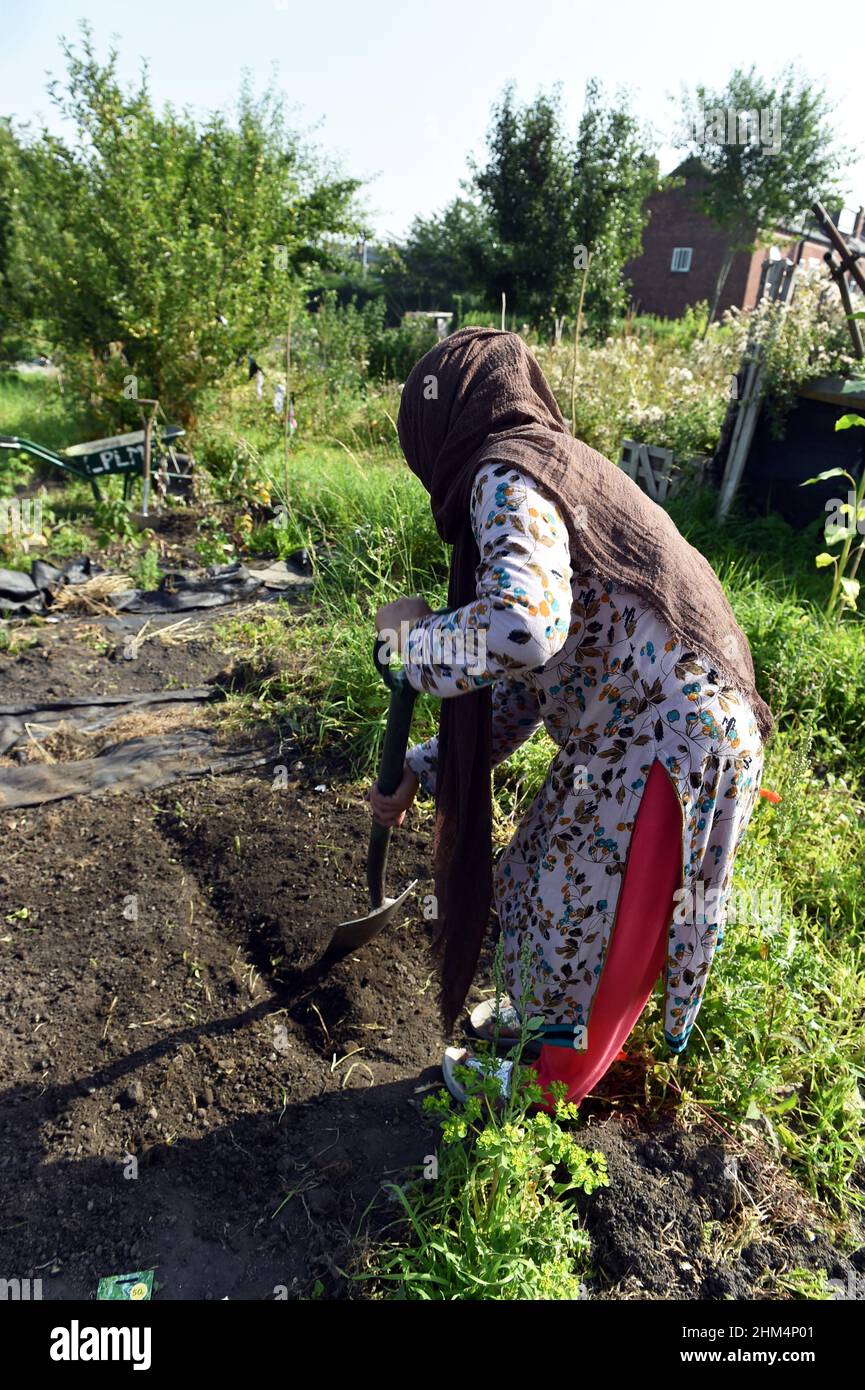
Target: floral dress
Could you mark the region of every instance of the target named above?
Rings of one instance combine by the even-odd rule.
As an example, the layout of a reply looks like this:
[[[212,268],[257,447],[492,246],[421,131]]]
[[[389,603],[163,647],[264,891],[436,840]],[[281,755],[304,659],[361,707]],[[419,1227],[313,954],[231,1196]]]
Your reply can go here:
[[[558,748],[542,787],[494,869],[494,896],[504,940],[506,988],[519,1011],[580,1030],[589,1046],[591,1012],[616,914],[632,830],[651,767],[658,759],[672,780],[682,811],[682,882],[671,917],[665,984],[664,1032],[670,1049],[682,1052],[693,1028],[728,906],[734,858],[757,797],[764,753],[755,717],[740,692],[725,686],[708,663],[677,640],[642,599],[597,576],[572,573],[567,529],[555,505],[527,477],[508,465],[484,467],[475,482],[470,509],[479,552],[475,601],[449,614],[425,617],[409,634],[405,660],[407,678],[416,689],[447,699],[492,684],[494,764],[503,761],[542,724]],[[407,761],[428,794],[435,794],[437,739],[410,748]]]

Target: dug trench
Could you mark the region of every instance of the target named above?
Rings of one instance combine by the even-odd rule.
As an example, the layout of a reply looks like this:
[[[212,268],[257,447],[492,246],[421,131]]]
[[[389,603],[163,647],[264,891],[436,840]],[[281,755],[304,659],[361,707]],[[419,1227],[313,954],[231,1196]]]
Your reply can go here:
[[[271,779],[219,777],[148,797],[80,798],[4,820],[2,963],[3,1096],[0,1105],[0,1267],[12,1277],[42,1277],[45,1297],[92,1298],[100,1275],[154,1267],[161,1298],[262,1298],[309,1293],[318,1277],[334,1292],[341,1288],[356,1218],[383,1181],[422,1161],[433,1143],[415,1092],[435,1078],[432,1066],[441,1044],[423,926],[407,917],[383,939],[333,966],[317,984],[302,973],[333,926],[365,910],[363,868],[368,817],[359,797],[321,786],[322,769],[296,768],[288,786],[274,792]],[[423,837],[407,833],[392,854],[392,882],[426,874]]]

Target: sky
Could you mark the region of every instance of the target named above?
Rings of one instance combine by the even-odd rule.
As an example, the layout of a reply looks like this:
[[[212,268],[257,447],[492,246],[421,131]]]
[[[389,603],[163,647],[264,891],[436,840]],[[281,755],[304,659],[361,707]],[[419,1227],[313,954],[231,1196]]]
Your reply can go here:
[[[509,80],[524,102],[560,83],[567,122],[575,129],[587,79],[597,76],[610,94],[626,91],[635,113],[655,131],[664,172],[677,162],[672,135],[682,118],[682,89],[702,81],[710,88],[722,87],[734,68],[754,66],[769,76],[790,60],[826,87],[837,108],[833,121],[844,145],[860,146],[849,176],[848,204],[865,203],[865,144],[861,120],[863,73],[861,45],[841,40],[806,0],[789,0],[779,15],[771,6],[722,4],[695,6],[679,0],[614,0],[592,6],[572,0],[362,0],[33,0],[0,0],[0,114],[58,126],[45,90],[47,74],[63,72],[58,36],[75,37],[79,19],[90,21],[100,54],[114,37],[121,51],[121,74],[132,80],[145,56],[150,60],[153,96],[203,113],[232,106],[245,70],[259,91],[274,78],[297,127],[306,131],[349,174],[368,181],[363,197],[376,236],[402,236],[415,216],[439,212],[460,190],[469,155],[482,156],[491,107]]]

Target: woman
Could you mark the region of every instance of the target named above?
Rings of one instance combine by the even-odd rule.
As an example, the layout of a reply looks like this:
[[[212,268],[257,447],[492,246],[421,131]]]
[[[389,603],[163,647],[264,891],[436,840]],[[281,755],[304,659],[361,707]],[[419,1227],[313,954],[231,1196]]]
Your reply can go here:
[[[503,938],[508,1001],[498,1026],[507,1034],[522,1015],[542,1019],[537,1075],[547,1097],[552,1081],[564,1081],[569,1100],[581,1101],[614,1060],[663,973],[665,1036],[671,1051],[682,1052],[692,1031],[722,926],[736,852],[757,796],[771,714],[755,689],[752,658],[715,573],[660,509],[617,466],[569,435],[553,394],[523,340],[515,334],[468,327],[443,340],[414,366],[403,391],[397,430],[406,459],[429,493],[438,532],[452,547],[448,612],[435,615],[421,598],[403,598],[379,610],[377,628],[408,634],[401,646],[407,677],[416,689],[443,698],[439,737],[408,751],[402,783],[392,797],[371,789],[372,814],[384,824],[400,825],[420,785],[437,800],[435,868],[443,1014],[451,1028],[471,986],[494,897]],[[542,723],[558,748],[544,784],[492,873],[491,767],[510,755]],[[472,1060],[448,1048],[444,1075],[457,1095],[453,1060]],[[478,1032],[491,1033],[490,1006],[471,1015]]]

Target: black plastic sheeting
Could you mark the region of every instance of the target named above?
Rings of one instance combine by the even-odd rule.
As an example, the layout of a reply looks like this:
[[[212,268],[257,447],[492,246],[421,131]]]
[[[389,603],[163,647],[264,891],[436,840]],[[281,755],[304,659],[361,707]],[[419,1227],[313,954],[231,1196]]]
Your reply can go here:
[[[21,571],[0,569],[0,614],[5,617],[25,617],[32,614],[41,615],[48,611],[55,590],[66,584],[81,584],[102,572],[99,566],[94,566],[88,557],[79,557],[69,561],[63,568],[58,568],[41,559],[33,560],[30,575]]]
[[[265,765],[274,759],[277,750],[250,749],[228,753],[215,747],[215,733],[203,730],[183,729],[158,737],[140,737],[112,745],[93,758],[55,764],[31,763],[20,766],[0,766],[0,809],[17,809],[84,795],[129,793],[161,786],[180,780],[227,773]]]
[[[286,561],[277,562],[262,570],[251,570],[238,561],[224,566],[212,566],[203,573],[181,570],[164,573],[157,589],[148,591],[133,589],[110,595],[106,601],[118,612],[148,614],[169,613],[224,606],[243,601],[261,590],[286,591],[308,581],[309,565],[305,552],[298,552]],[[5,617],[24,617],[31,614],[44,615],[50,611],[55,589],[66,584],[80,584],[104,571],[87,557],[79,557],[60,569],[40,560],[33,560],[30,575],[17,571],[0,569],[0,614]]]
[[[203,577],[193,577],[182,571],[165,573],[157,590],[147,591],[133,590],[112,595],[112,606],[119,612],[149,613],[174,612],[222,606],[245,600],[264,586],[262,581],[239,562],[232,565],[210,569]]]
[[[175,705],[185,702],[204,702],[223,694],[218,686],[203,686],[162,691],[72,698],[42,704],[34,702],[0,706],[0,757],[30,742],[41,740],[57,730],[61,724],[83,733],[92,733],[108,726],[120,716],[134,710],[154,705]]]

